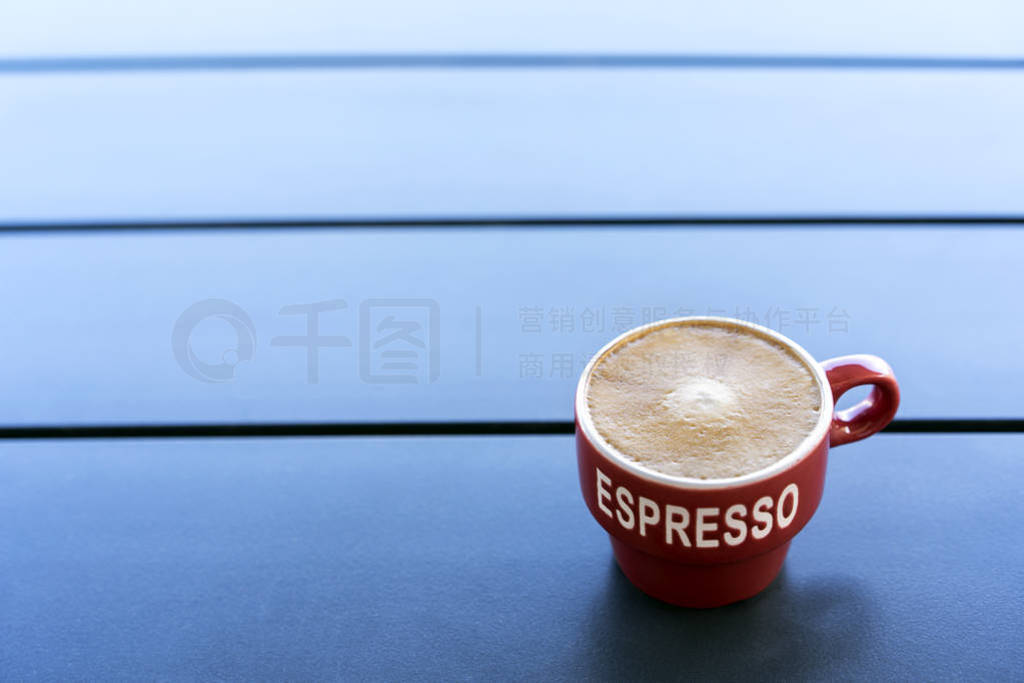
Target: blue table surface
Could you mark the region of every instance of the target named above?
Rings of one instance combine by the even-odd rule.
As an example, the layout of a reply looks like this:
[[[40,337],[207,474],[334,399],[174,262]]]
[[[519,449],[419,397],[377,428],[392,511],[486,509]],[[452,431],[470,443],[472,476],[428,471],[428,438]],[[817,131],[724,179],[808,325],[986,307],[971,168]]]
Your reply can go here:
[[[7,287],[0,292],[0,302],[9,322],[0,350],[18,363],[0,364],[0,425],[207,423],[570,420],[576,381],[587,358],[622,330],[667,315],[707,313],[752,319],[789,335],[820,359],[852,353],[874,353],[890,361],[903,385],[900,418],[1024,418],[1020,391],[1024,373],[1019,361],[1024,302],[1010,293],[1024,291],[1023,233],[1012,229],[834,228],[448,230],[389,230],[84,234],[0,234],[0,265]],[[232,381],[208,382],[187,374],[173,353],[172,332],[191,305],[212,298],[229,300],[246,312],[256,338],[252,359],[237,363]],[[388,335],[377,328],[388,315],[419,325],[415,335],[423,344],[411,373],[382,373],[374,344]],[[337,307],[319,315],[320,334],[344,338],[349,346],[320,348],[312,383],[307,348],[281,345],[283,337],[307,335],[306,314],[281,314],[285,307],[326,301]],[[239,344],[236,329],[212,314],[193,325],[189,345],[205,363],[218,363]],[[410,375],[414,383],[390,383],[393,374]]]
[[[637,592],[615,568],[605,534],[585,509],[577,486],[572,437],[44,441],[6,444],[0,463],[0,669],[8,679],[420,679],[711,679],[1019,680],[1024,671],[1020,602],[1024,581],[1024,550],[1018,521],[1022,437],[1018,435],[884,435],[833,450],[824,500],[811,524],[795,539],[782,576],[759,597],[727,608],[696,612],[665,606]]]
[[[188,55],[218,53],[417,52],[695,52],[735,54],[856,54],[1019,57],[1021,45],[1018,28],[1024,18],[1019,4],[987,0],[973,4],[869,1],[824,7],[814,0],[794,0],[779,8],[750,0],[737,0],[722,6],[688,0],[672,3],[644,0],[625,4],[608,0],[597,0],[583,4],[529,0],[489,2],[485,10],[456,0],[438,0],[427,5],[409,0],[355,5],[318,0],[295,0],[286,4],[237,0],[186,0],[174,3],[154,2],[141,6],[128,0],[83,4],[65,0],[40,0],[5,5],[0,14],[0,57],[131,56],[142,54]]]
[[[425,69],[299,70],[288,71],[228,70],[140,73],[0,74],[0,223],[271,219],[667,215],[755,216],[799,215],[1018,215],[1024,213],[1019,167],[1024,148],[1024,73],[1018,70],[526,69]]]
[[[1024,111],[1019,8],[1000,2],[951,6],[873,1],[836,7],[798,0],[781,9],[747,0],[726,4],[501,2],[477,10],[455,0],[344,7],[326,1],[79,4],[42,0],[0,9],[0,436],[37,426],[108,425],[113,431],[187,423],[258,429],[268,423],[434,423],[568,424],[575,381],[589,355],[624,328],[668,315],[713,314],[749,318],[790,335],[817,357],[873,352],[891,361],[903,388],[902,427],[956,431],[999,424],[1018,433],[886,434],[833,451],[823,505],[795,541],[781,577],[757,598],[714,611],[683,611],[646,598],[625,581],[579,495],[571,436],[385,438],[0,439],[0,678],[7,680],[538,680],[1020,680],[1024,677],[1021,386]],[[388,379],[372,349],[387,316],[413,316],[430,342],[407,384]],[[255,344],[250,358],[223,317],[182,314],[211,298],[236,307]],[[232,366],[230,381],[200,382],[175,360],[183,328],[195,359]],[[312,356],[293,344],[308,328],[295,306],[324,302],[319,332],[333,344]],[[385,68],[368,59],[405,55]]]

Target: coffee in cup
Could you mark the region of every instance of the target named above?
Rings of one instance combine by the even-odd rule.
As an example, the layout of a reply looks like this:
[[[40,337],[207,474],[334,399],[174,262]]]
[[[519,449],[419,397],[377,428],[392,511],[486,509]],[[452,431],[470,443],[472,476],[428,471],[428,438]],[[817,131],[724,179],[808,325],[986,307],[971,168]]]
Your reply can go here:
[[[820,417],[822,393],[811,369],[790,349],[752,328],[721,321],[700,321],[655,327],[600,356],[592,369],[586,389],[588,409],[598,434],[622,455],[650,469],[670,475],[702,479],[730,478],[759,470],[791,453],[812,430]]]
[[[585,368],[577,389],[575,406],[578,474],[584,501],[597,522],[608,532],[615,558],[626,577],[641,590],[666,602],[689,607],[713,607],[748,598],[763,590],[779,573],[793,537],[809,522],[822,497],[829,448],[868,437],[891,422],[899,403],[899,388],[891,368],[880,358],[867,355],[844,356],[818,363],[801,347],[776,331],[742,321],[713,316],[661,320],[626,332],[601,349]],[[860,384],[872,386],[869,397],[849,409],[837,411],[834,403],[847,391]]]

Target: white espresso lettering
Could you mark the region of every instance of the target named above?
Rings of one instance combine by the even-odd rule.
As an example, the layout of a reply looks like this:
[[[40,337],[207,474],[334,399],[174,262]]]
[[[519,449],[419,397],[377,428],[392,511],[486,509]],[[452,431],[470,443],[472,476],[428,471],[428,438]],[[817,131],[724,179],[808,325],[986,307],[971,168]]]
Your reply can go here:
[[[762,496],[751,506],[739,503],[733,504],[726,508],[714,507],[687,508],[683,506],[660,503],[644,496],[635,494],[624,485],[615,485],[611,478],[596,467],[597,507],[626,531],[639,531],[640,535],[646,537],[648,528],[656,526],[664,520],[664,539],[666,545],[680,545],[686,548],[719,548],[723,544],[736,547],[749,539],[764,540],[775,528],[782,530],[792,525],[796,519],[799,505],[799,490],[796,483],[791,483],[782,490],[777,499],[770,496]]]
[[[611,500],[611,495],[610,490],[605,487],[610,487],[612,481],[599,468],[595,468],[597,477],[596,483],[597,493],[597,504],[600,510],[610,517],[612,517],[612,511],[604,505],[603,499]]]
[[[746,506],[739,504],[734,504],[727,509],[724,520],[725,526],[735,532],[726,532],[723,537],[726,543],[731,546],[735,546],[741,543],[746,539],[748,532],[747,525],[745,519],[747,512]]]
[[[758,539],[762,539],[771,532],[773,519],[769,511],[773,502],[771,497],[765,496],[757,500],[753,507],[752,516],[755,521],[761,523],[754,525],[750,532],[753,538]]]
[[[658,524],[660,517],[660,510],[658,506],[654,501],[643,496],[639,496],[639,529],[641,536],[646,536],[646,526]]]
[[[685,530],[689,524],[690,518],[687,508],[669,504],[665,506],[666,534],[666,543],[670,545],[673,543],[673,531],[678,535],[684,547],[692,547]]]
[[[780,529],[784,529],[790,525],[796,516],[798,501],[798,488],[795,483],[791,483],[784,489],[779,498],[776,509],[776,518],[777,524]],[[787,498],[792,497],[792,505],[787,516],[783,512]]]
[[[712,548],[720,546],[717,539],[706,538],[705,534],[717,531],[718,527],[717,523],[707,521],[707,517],[717,517],[719,513],[719,508],[702,508],[697,508],[696,515],[696,546],[700,548]]]
[[[631,492],[624,487],[619,486],[616,491],[616,498],[618,505],[616,512],[617,518],[621,526],[628,530],[632,530],[635,524],[635,520],[632,506],[634,501]]]

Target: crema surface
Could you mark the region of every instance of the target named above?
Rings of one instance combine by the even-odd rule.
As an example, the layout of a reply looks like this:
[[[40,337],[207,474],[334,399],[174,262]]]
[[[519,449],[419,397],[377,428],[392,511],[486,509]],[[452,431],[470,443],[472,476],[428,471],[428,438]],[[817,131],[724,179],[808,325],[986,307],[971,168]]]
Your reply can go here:
[[[606,442],[630,459],[665,474],[703,479],[731,478],[763,469],[795,450],[817,423],[821,408],[821,393],[813,373],[788,348],[743,327],[721,323],[695,322],[657,328],[612,350],[596,363],[588,383],[587,402],[594,426]]]

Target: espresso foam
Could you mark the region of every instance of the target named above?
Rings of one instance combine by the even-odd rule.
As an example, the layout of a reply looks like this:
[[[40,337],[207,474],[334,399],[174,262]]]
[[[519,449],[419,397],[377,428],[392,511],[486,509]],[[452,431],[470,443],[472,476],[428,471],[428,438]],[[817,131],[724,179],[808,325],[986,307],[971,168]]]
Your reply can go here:
[[[588,381],[587,400],[592,422],[603,439],[626,457],[664,474],[702,479],[731,478],[763,469],[794,451],[816,425],[821,407],[821,392],[812,371],[788,348],[744,327],[702,320],[657,328],[612,350],[597,362]]]

